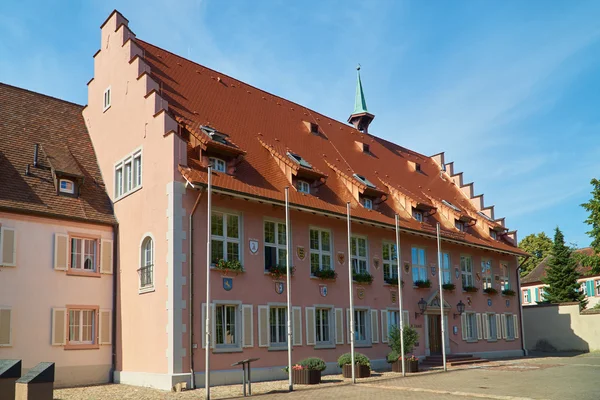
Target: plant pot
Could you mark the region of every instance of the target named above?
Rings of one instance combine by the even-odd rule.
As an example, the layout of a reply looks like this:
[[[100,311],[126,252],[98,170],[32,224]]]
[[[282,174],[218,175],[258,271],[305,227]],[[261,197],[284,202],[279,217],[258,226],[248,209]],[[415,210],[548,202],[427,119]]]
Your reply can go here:
[[[321,371],[315,370],[301,369],[303,370],[292,370],[292,382],[295,384],[307,384],[305,385],[319,384],[321,381]]]
[[[392,368],[392,372],[402,373],[402,366],[400,361],[396,361],[392,363],[391,364]]]
[[[418,361],[406,361],[405,368],[405,372],[419,372],[418,367]],[[400,360],[397,361],[391,364],[392,366],[392,372],[396,372],[401,373],[402,371],[402,365],[400,361]]]
[[[358,378],[365,378],[370,377],[371,373],[370,372],[370,366],[360,365],[357,364],[355,368],[355,377]],[[352,368],[351,364],[345,364],[343,367],[343,377],[346,378],[352,378]]]

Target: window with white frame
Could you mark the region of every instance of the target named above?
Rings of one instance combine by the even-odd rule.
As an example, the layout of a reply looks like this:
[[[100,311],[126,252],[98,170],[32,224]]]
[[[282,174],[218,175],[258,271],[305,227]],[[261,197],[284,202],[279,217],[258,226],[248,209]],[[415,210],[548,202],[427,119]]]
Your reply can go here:
[[[209,160],[210,165],[215,171],[220,172],[226,172],[226,162],[223,160],[219,158],[214,157],[210,157]]]
[[[351,257],[354,274],[355,273],[359,274],[368,272],[367,253],[367,239],[363,237],[352,236],[351,239]]]
[[[91,309],[69,309],[69,336],[68,334],[69,344],[94,344],[95,322],[95,311]]]
[[[506,324],[506,338],[511,340],[515,338],[515,330],[513,314],[505,314]]]
[[[137,188],[141,186],[142,184],[142,159],[141,152],[139,151],[134,154],[133,159],[133,188]]]
[[[309,233],[310,237],[310,250],[311,274],[318,270],[334,269],[331,260],[331,235],[330,231],[316,228],[311,228]]]
[[[211,263],[216,265],[220,260],[231,261],[241,261],[240,254],[240,216],[236,214],[224,212],[213,212],[211,218]]]
[[[297,183],[297,190],[302,193],[309,194],[310,194],[310,184],[307,182],[302,180],[298,180]]]
[[[600,296],[600,280],[596,280],[595,282],[596,294],[598,296]]]
[[[116,166],[115,171],[115,182],[114,197],[117,198],[121,197],[123,193],[123,168],[122,164],[120,164]]]
[[[466,331],[466,335],[465,335],[467,340],[477,340],[478,335],[477,334],[477,324],[476,313],[468,312],[465,313],[466,316],[465,319],[466,327],[465,325]]]
[[[530,298],[530,290],[528,289],[522,291],[523,295],[523,302],[526,303],[530,303],[531,299]]]
[[[105,88],[103,99],[103,111],[106,111],[111,105],[111,87],[109,86],[106,90]]]
[[[426,257],[426,253],[424,248],[416,247],[412,247],[411,251],[412,265],[412,275],[413,283],[420,281],[426,281],[427,279]]]
[[[286,262],[287,251],[286,246],[286,227],[285,223],[270,221],[264,221],[265,261],[264,267],[266,271],[273,267],[286,267]]]
[[[59,184],[59,191],[63,193],[74,194],[75,192],[75,185],[73,181],[66,179],[60,179]]]
[[[580,282],[580,294],[581,292],[584,296],[588,296],[587,291],[587,286],[585,280],[584,282]]]
[[[361,200],[361,202],[364,208],[369,209],[373,209],[373,204],[372,199],[364,197],[362,197]]]
[[[490,235],[493,240],[497,240],[497,232],[495,230],[491,229],[490,230]]]
[[[509,270],[508,264],[504,263],[500,263],[500,270],[501,274],[500,279],[501,289],[504,290],[508,290],[510,289]]]
[[[465,287],[469,287],[473,286],[473,271],[472,260],[471,256],[462,255],[460,259],[461,270],[462,284],[463,288]]]
[[[413,218],[419,222],[423,222],[423,213],[420,211],[414,208],[412,210],[412,214]]]
[[[445,252],[443,253],[442,254],[442,269],[441,267],[442,275],[442,284],[448,284],[452,283],[452,279],[450,267],[450,254]]]
[[[400,315],[399,311],[395,310],[389,310],[387,311],[388,325],[388,334],[395,328],[399,327],[400,325]]]
[[[153,277],[154,255],[154,247],[153,240],[150,236],[146,236],[142,242],[141,253],[141,265],[139,270],[140,280],[140,289],[145,289],[153,287]]]
[[[363,344],[368,342],[368,327],[369,325],[367,320],[368,316],[368,310],[354,310],[354,328],[355,342],[360,343],[364,343]]]
[[[115,200],[138,189],[142,186],[142,154],[141,150],[138,150],[129,155],[115,165],[115,177],[114,183],[115,185],[114,192]]]
[[[71,259],[70,268],[83,271],[96,272],[97,248],[98,243],[97,239],[80,238],[72,237],[71,240]]]
[[[236,305],[219,304],[215,306],[215,341],[216,347],[238,347],[239,345],[237,323],[238,306]]]
[[[286,307],[276,307],[272,306],[269,310],[270,343],[271,346],[281,346],[287,344],[287,334],[286,330],[287,312]]]
[[[315,318],[316,340],[317,344],[332,344],[332,339],[330,334],[331,318],[331,308],[316,308],[315,313]]]
[[[491,260],[487,259],[485,259],[481,261],[481,268],[483,289],[492,288],[492,271]]]
[[[384,280],[389,280],[398,279],[398,262],[397,258],[396,245],[392,243],[388,242],[383,242],[382,247],[382,260],[384,276]]]
[[[545,299],[544,300],[545,292],[544,287],[540,287],[539,290],[539,301],[544,301]]]
[[[496,314],[492,313],[487,313],[489,314],[485,314],[485,318],[487,318],[487,325],[486,323],[487,331],[487,336],[488,340],[496,340],[497,338],[497,325]]]

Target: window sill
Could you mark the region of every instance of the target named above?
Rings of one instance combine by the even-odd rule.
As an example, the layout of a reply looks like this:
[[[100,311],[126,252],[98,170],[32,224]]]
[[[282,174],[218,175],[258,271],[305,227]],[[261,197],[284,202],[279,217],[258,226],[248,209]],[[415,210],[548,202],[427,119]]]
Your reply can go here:
[[[315,351],[316,350],[323,349],[335,349],[336,347],[336,345],[335,344],[331,344],[327,343],[328,344],[323,343],[325,344],[318,344],[314,346]]]
[[[155,287],[153,286],[148,286],[150,287],[139,288],[138,290],[138,294],[143,294],[148,293],[155,292]]]
[[[505,338],[505,340],[511,342],[517,340],[514,338]]]
[[[115,199],[113,202],[113,204],[118,202],[127,197],[135,193],[143,188],[143,186],[141,183],[140,185],[126,193],[123,194],[116,198]]]
[[[68,268],[66,272],[66,275],[73,276],[78,276],[89,277],[100,278],[101,276],[100,272],[92,271],[86,271],[69,268]]]
[[[356,343],[356,341],[354,346],[358,348],[370,348],[372,347],[372,343]]]
[[[244,350],[238,347],[236,347],[234,348],[214,348],[212,351],[212,353],[240,353]]]
[[[335,282],[336,280],[336,278],[323,278],[317,277],[313,275],[311,275],[308,279],[315,280],[326,282]]]
[[[266,350],[275,352],[280,351],[288,351],[287,346],[271,346]]]
[[[476,339],[467,339],[466,342],[469,343],[476,343],[480,340]]]
[[[103,111],[102,112],[104,113],[111,108],[111,105],[106,106],[108,107],[103,108]]]
[[[99,344],[71,344],[67,343],[64,347],[65,350],[95,350],[100,348]]]
[[[487,339],[486,338],[487,342],[492,343],[493,342],[497,342],[497,339]]]

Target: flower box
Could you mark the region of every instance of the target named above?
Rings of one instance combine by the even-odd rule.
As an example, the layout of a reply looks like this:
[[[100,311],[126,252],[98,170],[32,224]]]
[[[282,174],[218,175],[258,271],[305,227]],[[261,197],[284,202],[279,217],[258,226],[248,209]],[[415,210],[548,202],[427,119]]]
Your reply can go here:
[[[473,286],[464,286],[463,289],[465,292],[474,293],[478,292],[478,288]]]
[[[398,278],[385,277],[384,279],[385,283],[390,284],[388,285],[398,286]],[[404,287],[404,282],[403,280],[399,281],[401,282],[402,287]]]
[[[423,280],[425,281],[419,280],[418,281],[414,281],[413,284],[415,287],[420,289],[425,288],[430,288],[431,286],[431,282],[428,280]]]
[[[321,381],[321,371],[317,370],[301,369],[292,369],[292,380],[293,384],[301,384],[306,385],[319,384]]]
[[[495,295],[499,292],[494,288],[490,287],[483,289],[483,292],[489,295]]]
[[[455,290],[456,286],[455,284],[451,283],[446,283],[442,285],[442,289],[444,290],[451,291]]]
[[[358,283],[369,284],[371,284],[373,280],[373,276],[367,272],[357,273],[353,272],[353,280]]]
[[[213,268],[222,272],[226,277],[229,273],[233,273],[237,275],[244,272],[244,269],[239,260],[228,260],[220,259],[214,266]]]
[[[322,280],[336,280],[337,276],[337,274],[334,270],[330,269],[320,269],[313,272],[313,276]]]
[[[409,373],[419,372],[418,365],[418,360],[413,361],[409,360],[405,360],[405,372],[411,372]],[[392,365],[392,372],[396,372],[401,373],[402,371],[402,365],[400,360],[390,364]]]
[[[502,291],[502,295],[507,296],[515,296],[516,294],[517,293],[513,290],[509,289],[506,289]]]
[[[358,364],[355,367],[355,377],[358,378],[365,378],[370,377],[371,373],[370,372],[370,367],[366,365],[362,365]],[[345,364],[343,367],[343,377],[346,378],[352,378],[352,365],[350,364]]]
[[[278,280],[286,276],[287,272],[286,271],[286,267],[284,266],[273,266],[268,268],[267,272],[274,280]],[[292,266],[290,269],[290,276],[293,276],[295,271],[295,267]]]

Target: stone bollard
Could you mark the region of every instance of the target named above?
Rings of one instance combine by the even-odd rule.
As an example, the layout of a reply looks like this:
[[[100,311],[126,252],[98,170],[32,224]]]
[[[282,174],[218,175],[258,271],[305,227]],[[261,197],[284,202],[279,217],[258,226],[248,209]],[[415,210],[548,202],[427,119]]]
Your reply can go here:
[[[0,400],[15,400],[15,384],[16,380],[20,378],[22,369],[21,364],[21,360],[0,360]]]
[[[53,400],[53,388],[55,372],[55,364],[51,362],[42,362],[29,370],[26,374],[16,381],[15,394],[15,400]]]

